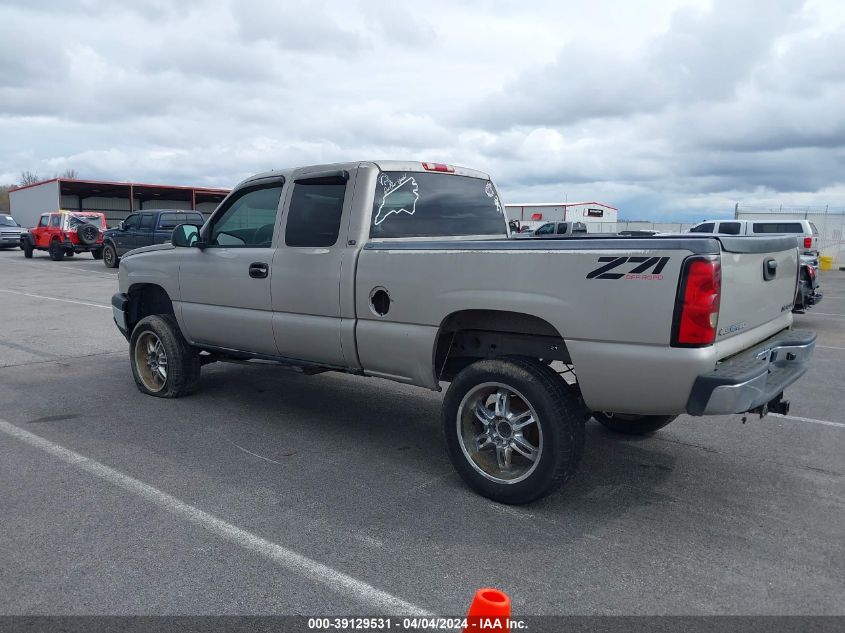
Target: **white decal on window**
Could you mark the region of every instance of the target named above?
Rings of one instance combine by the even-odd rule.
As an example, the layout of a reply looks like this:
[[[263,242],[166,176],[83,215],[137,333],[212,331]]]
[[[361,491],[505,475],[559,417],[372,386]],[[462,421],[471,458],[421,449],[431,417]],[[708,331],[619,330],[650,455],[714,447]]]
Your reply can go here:
[[[416,203],[419,197],[417,183],[415,179],[404,174],[394,183],[388,175],[383,173],[379,178],[379,182],[382,186],[384,193],[373,224],[378,226],[391,215],[402,213],[414,216]]]
[[[485,192],[487,196],[493,198],[495,194],[493,187],[491,182],[487,182],[485,188]]]

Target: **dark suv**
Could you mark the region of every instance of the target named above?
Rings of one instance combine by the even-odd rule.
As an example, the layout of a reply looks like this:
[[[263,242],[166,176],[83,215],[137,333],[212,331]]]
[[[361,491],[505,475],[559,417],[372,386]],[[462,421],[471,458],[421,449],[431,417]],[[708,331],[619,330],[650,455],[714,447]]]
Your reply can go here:
[[[204,217],[200,212],[171,209],[145,210],[134,213],[118,224],[117,228],[107,230],[104,235],[103,261],[107,267],[114,268],[118,266],[120,258],[127,252],[140,247],[170,242],[173,229],[178,225],[183,223],[200,225],[204,224]]]

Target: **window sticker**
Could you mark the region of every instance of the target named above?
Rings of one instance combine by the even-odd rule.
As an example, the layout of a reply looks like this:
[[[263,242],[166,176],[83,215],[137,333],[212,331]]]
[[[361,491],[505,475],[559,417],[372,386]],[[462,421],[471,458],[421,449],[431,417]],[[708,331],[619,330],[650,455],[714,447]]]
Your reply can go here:
[[[377,180],[383,189],[383,196],[374,221],[374,225],[378,226],[391,215],[403,213],[414,216],[416,204],[419,198],[418,187],[415,178],[404,174],[394,182],[387,173],[382,173]]]
[[[494,203],[497,211],[501,216],[503,213],[499,199],[493,187],[492,182],[487,181],[485,188],[485,193],[488,197],[493,198]]]

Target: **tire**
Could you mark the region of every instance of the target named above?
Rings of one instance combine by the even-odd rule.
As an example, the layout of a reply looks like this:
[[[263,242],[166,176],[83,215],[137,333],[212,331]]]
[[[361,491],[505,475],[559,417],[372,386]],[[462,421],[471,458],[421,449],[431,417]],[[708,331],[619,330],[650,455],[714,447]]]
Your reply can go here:
[[[509,504],[529,503],[553,492],[575,474],[583,452],[585,412],[571,389],[554,370],[536,360],[519,357],[479,360],[463,369],[451,383],[443,402],[442,419],[448,455],[458,473],[469,486],[482,495],[498,502]],[[510,448],[510,469],[507,465],[505,450]]]
[[[110,243],[103,248],[102,252],[102,256],[104,264],[107,268],[116,268],[119,263],[119,259],[116,252],[115,248]]]
[[[77,237],[80,243],[84,245],[92,245],[96,243],[100,235],[100,230],[92,224],[84,223],[77,228]]]
[[[616,414],[601,412],[593,412],[592,417],[603,426],[612,431],[623,434],[644,436],[649,435],[666,426],[676,419],[677,416],[647,415],[630,415]]]
[[[91,251],[92,256],[94,260],[99,260],[103,258],[103,250],[101,247],[100,249],[96,249]]]
[[[50,256],[53,261],[59,261],[63,260],[65,254],[64,249],[60,243],[56,240],[51,243],[49,248],[49,252]]]
[[[194,392],[198,388],[201,368],[199,351],[189,345],[182,335],[175,318],[171,315],[153,315],[143,318],[133,329],[130,339],[130,364],[137,387],[144,394],[162,398],[177,398]],[[162,364],[164,371],[163,377],[161,372]]]
[[[32,258],[33,254],[33,248],[32,243],[28,241],[23,242],[21,246],[23,250],[25,258]]]

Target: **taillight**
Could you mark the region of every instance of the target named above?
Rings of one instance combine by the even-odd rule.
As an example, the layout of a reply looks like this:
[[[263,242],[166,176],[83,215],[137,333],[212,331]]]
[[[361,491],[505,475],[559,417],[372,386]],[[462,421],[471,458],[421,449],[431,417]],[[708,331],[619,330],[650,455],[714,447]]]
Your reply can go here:
[[[448,165],[439,163],[423,162],[422,165],[425,170],[439,172],[454,173],[455,168]]]
[[[816,276],[816,271],[814,267],[809,265],[805,267],[807,268],[808,274],[811,280],[815,278]]]
[[[812,238],[810,237],[805,237],[804,240],[803,245],[804,243],[804,248],[808,249],[812,247]]]
[[[700,257],[691,257],[685,261],[682,272],[676,302],[673,325],[671,345],[678,347],[700,347],[710,345],[715,341],[720,304],[721,284],[721,267],[718,258]]]

